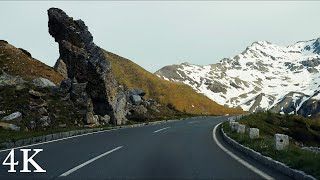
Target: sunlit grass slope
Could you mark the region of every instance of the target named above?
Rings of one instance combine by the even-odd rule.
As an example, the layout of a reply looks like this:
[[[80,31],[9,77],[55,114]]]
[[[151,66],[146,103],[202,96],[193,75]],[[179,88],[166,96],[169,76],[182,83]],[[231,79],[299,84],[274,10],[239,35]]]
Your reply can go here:
[[[107,59],[111,62],[112,66],[112,70],[118,82],[124,86],[129,89],[142,89],[147,92],[146,97],[154,99],[165,105],[173,105],[177,110],[188,113],[196,114],[211,115],[234,114],[239,114],[244,112],[238,109],[231,109],[220,105],[211,100],[205,96],[196,92],[190,87],[184,84],[171,82],[164,80],[149,72],[133,62],[125,58],[119,56],[115,54],[103,50]]]
[[[56,84],[60,83],[63,78],[62,75],[57,72],[51,67],[33,58],[29,55],[27,51],[20,49],[17,48],[7,43],[6,41],[0,40],[0,71],[2,70],[9,74],[19,76],[26,80],[31,80],[35,78],[40,77],[46,78],[50,80]]]

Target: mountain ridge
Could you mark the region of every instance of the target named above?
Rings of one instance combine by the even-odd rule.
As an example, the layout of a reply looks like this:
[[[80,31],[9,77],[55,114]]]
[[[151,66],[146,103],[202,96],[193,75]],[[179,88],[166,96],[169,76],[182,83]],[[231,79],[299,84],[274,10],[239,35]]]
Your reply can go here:
[[[282,113],[299,114],[301,108],[306,110],[304,103],[312,97],[319,90],[320,76],[319,72],[320,58],[320,37],[312,40],[300,41],[288,46],[281,46],[275,45],[267,41],[258,41],[254,42],[239,54],[229,58],[224,58],[217,63],[202,66],[185,63],[178,65],[166,66],[154,73],[165,80],[167,80],[184,83],[192,87],[198,92],[203,94],[220,104],[230,107],[240,107],[245,110],[252,112],[269,110]],[[304,113],[306,117],[315,113]],[[284,101],[283,106],[279,105]]]

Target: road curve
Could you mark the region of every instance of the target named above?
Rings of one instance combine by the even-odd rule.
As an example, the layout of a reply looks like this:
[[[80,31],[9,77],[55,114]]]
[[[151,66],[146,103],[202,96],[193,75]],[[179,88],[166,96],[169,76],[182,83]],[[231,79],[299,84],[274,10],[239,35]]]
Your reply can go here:
[[[219,123],[227,119],[227,116],[215,117],[193,118],[185,120],[134,128],[128,128],[109,131],[43,144],[32,146],[27,148],[40,149],[44,149],[34,159],[47,173],[20,173],[19,170],[22,169],[22,155],[19,150],[15,150],[16,155],[15,160],[20,162],[16,168],[18,173],[7,173],[9,167],[0,165],[0,179],[113,179],[263,179],[263,177],[248,168],[236,160],[220,148],[213,139],[212,132],[213,128]],[[221,145],[240,158],[255,168],[273,178],[278,179],[289,179],[289,178],[264,166],[229,147],[222,139],[219,132],[216,136]],[[0,154],[0,162],[3,162],[9,151],[2,151]]]

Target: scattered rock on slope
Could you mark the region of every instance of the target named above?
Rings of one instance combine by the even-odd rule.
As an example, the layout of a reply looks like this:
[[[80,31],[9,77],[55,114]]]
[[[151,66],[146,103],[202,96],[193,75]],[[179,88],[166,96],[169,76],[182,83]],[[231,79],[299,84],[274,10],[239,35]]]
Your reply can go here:
[[[21,121],[22,119],[22,114],[19,112],[15,112],[7,116],[2,118],[2,121],[11,121],[12,120],[17,121]]]
[[[103,116],[107,114],[110,115],[113,124],[122,124],[126,122],[126,97],[123,89],[116,81],[111,71],[111,66],[109,62],[105,57],[100,48],[94,44],[92,35],[88,30],[88,28],[82,20],[74,20],[63,11],[57,8],[50,8],[48,11],[49,20],[48,24],[49,32],[55,39],[55,40],[59,45],[60,56],[58,62],[55,67],[61,72],[66,71],[67,76],[71,79],[75,78],[80,83],[86,83],[86,87],[84,91],[88,96],[88,101],[92,100],[93,109],[93,113]],[[88,103],[88,114],[90,111],[90,103]],[[66,68],[62,67],[64,62]]]
[[[13,76],[8,74],[3,71],[0,77],[0,86],[7,86],[7,85],[11,86],[15,85],[22,84],[25,82],[21,77],[17,76]]]
[[[56,86],[54,83],[49,80],[45,78],[40,77],[35,79],[31,82],[35,85],[35,86],[43,88],[49,87],[53,87]]]
[[[6,130],[20,131],[20,127],[16,125],[9,123],[0,122],[0,127]]]

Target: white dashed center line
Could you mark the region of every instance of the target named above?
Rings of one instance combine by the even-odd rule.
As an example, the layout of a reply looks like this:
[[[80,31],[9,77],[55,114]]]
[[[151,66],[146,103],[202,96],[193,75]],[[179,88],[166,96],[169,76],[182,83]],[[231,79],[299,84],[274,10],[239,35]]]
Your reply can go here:
[[[115,148],[98,156],[87,161],[75,167],[64,173],[60,175],[60,177],[64,177],[67,176],[83,167],[101,158],[109,154],[122,148],[124,146],[120,146],[120,147]]]
[[[172,128],[170,127],[166,127],[155,131],[153,132],[156,133],[164,130],[167,129]]]
[[[188,122],[188,124],[198,123],[198,121],[191,121],[193,122]]]

